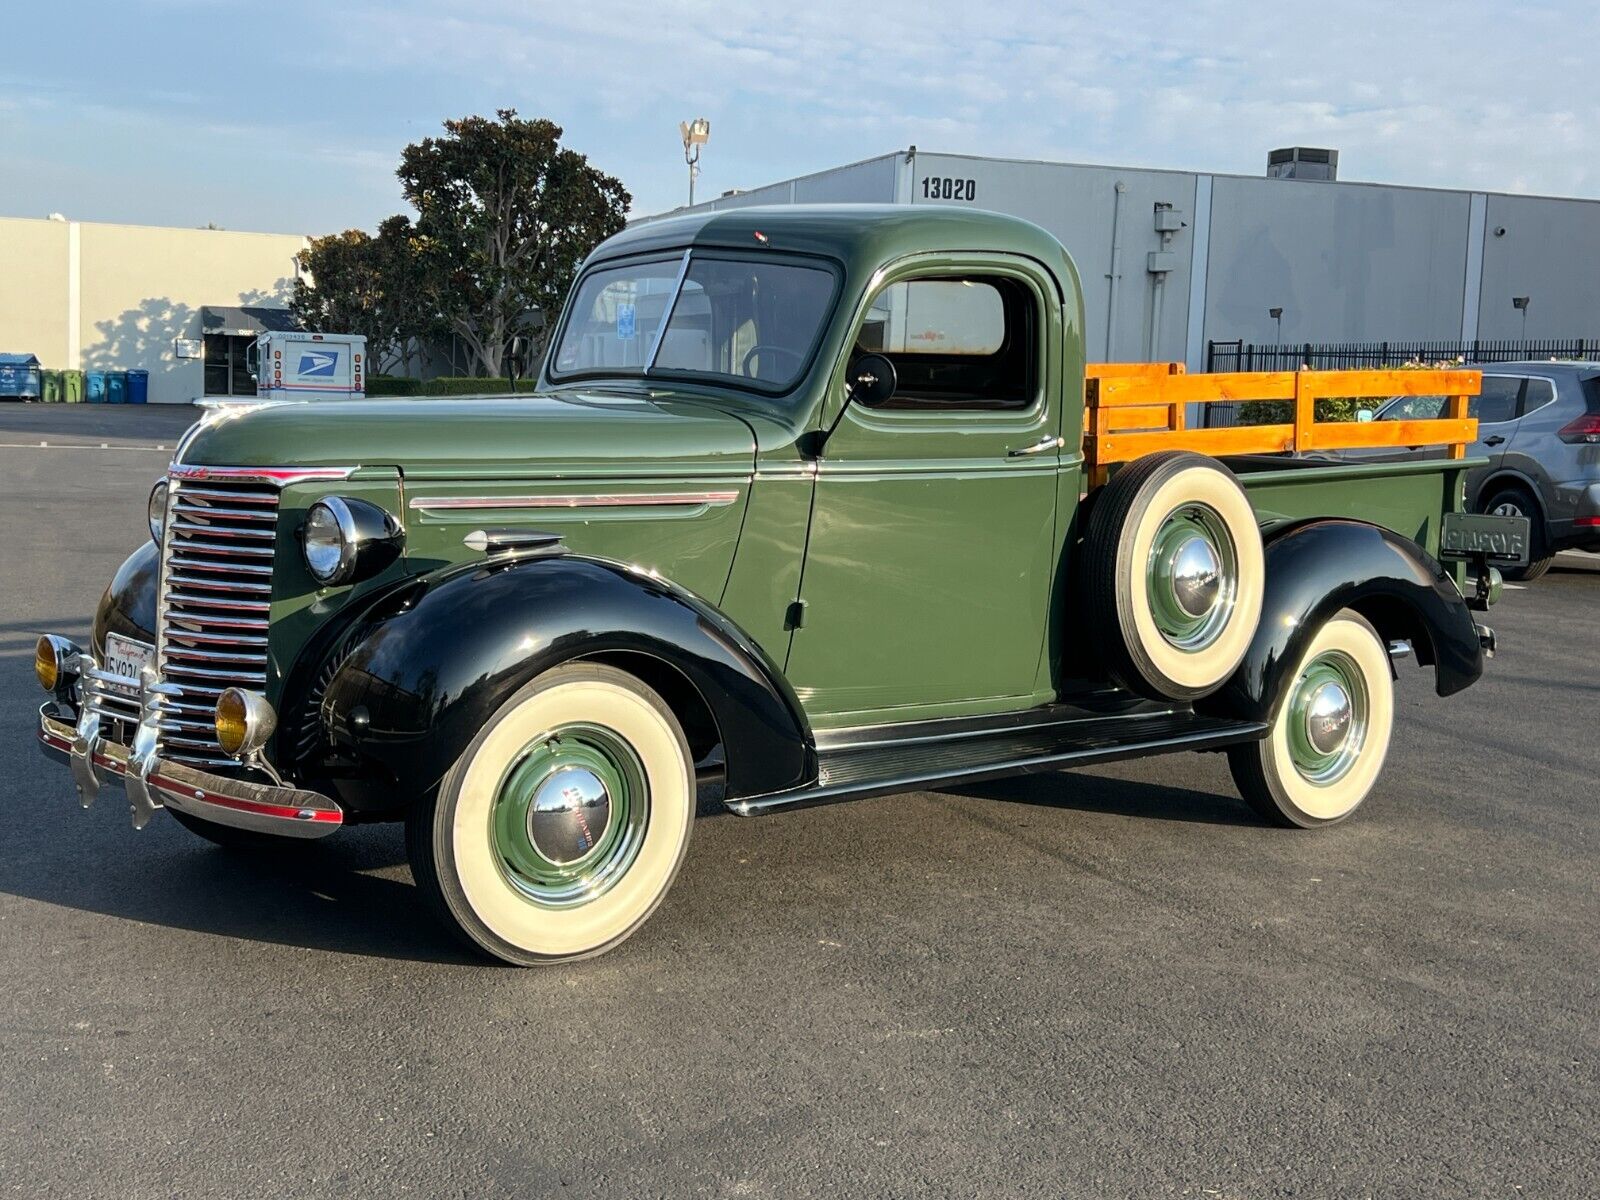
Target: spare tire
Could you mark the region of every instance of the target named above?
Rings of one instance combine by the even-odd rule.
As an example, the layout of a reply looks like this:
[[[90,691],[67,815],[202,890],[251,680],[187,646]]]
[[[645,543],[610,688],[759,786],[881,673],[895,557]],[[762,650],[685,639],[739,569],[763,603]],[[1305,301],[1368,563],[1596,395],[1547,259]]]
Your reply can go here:
[[[1259,622],[1264,588],[1264,552],[1255,514],[1237,478],[1217,460],[1192,452],[1174,451],[1152,454],[1123,467],[1093,499],[1084,544],[1084,585],[1090,638],[1096,643],[1109,674],[1122,686],[1152,698],[1188,701],[1215,691],[1234,673],[1250,644]]]

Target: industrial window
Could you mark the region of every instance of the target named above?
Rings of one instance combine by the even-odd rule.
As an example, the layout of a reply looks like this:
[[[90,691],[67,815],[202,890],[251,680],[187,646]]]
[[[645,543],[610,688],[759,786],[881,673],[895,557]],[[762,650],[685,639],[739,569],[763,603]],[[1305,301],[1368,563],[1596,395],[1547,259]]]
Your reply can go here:
[[[256,381],[251,371],[248,356],[256,341],[255,336],[236,336],[221,334],[204,334],[204,393],[208,396],[255,396],[257,391]]]
[[[882,407],[897,409],[1012,409],[1028,407],[1036,397],[1039,324],[1034,296],[1019,280],[1001,276],[917,279],[889,285],[874,299],[857,342],[857,351],[882,353],[895,364],[898,384],[894,397]]]

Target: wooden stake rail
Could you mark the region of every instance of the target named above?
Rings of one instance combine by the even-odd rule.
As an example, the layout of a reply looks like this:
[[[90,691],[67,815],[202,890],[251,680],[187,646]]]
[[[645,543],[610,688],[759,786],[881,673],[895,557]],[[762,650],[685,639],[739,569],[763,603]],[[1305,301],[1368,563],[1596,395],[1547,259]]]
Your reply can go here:
[[[1091,487],[1104,482],[1107,467],[1161,450],[1188,449],[1215,456],[1379,447],[1449,446],[1449,458],[1462,458],[1477,434],[1477,420],[1468,416],[1470,398],[1480,393],[1482,374],[1476,370],[1360,370],[1186,374],[1181,363],[1093,364],[1086,368],[1085,451]],[[1446,417],[1430,420],[1322,422],[1315,420],[1315,401],[1330,398],[1384,399],[1420,395],[1447,396]],[[1220,401],[1277,401],[1293,403],[1292,423],[1209,429],[1185,428],[1186,405]]]

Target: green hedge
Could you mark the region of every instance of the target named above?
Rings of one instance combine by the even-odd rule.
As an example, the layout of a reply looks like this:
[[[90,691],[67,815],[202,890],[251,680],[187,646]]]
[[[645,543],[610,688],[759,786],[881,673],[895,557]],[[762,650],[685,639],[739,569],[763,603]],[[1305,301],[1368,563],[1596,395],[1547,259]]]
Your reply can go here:
[[[426,381],[405,377],[373,376],[366,381],[366,395],[376,397],[454,396],[507,393],[511,391],[511,382],[504,378],[482,377],[440,377]],[[519,388],[526,389],[531,383],[526,380],[519,380]]]

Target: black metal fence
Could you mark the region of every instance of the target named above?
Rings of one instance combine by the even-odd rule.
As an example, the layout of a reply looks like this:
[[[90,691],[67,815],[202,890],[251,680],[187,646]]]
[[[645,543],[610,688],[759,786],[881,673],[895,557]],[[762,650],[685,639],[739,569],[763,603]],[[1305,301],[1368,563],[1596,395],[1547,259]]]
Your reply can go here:
[[[1446,362],[1485,363],[1553,359],[1600,361],[1600,338],[1559,340],[1419,341],[1262,345],[1240,341],[1208,341],[1206,367],[1207,372],[1237,372],[1312,369],[1328,370],[1397,367],[1414,361],[1430,364]],[[1201,405],[1204,427],[1216,428],[1260,423],[1252,418],[1251,402],[1229,402]],[[1267,411],[1258,404],[1255,412]]]
[[[1430,341],[1261,345],[1239,341],[1208,341],[1207,372],[1294,370],[1304,366],[1316,369],[1353,369],[1398,366],[1415,361],[1430,363],[1460,360],[1470,363],[1485,363],[1558,358],[1565,359],[1600,360],[1600,339],[1579,338],[1560,340]]]

